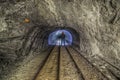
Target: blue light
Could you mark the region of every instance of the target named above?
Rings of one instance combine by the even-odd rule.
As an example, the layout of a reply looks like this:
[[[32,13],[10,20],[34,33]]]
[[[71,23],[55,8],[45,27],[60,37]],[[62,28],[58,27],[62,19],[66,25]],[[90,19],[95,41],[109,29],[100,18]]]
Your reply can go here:
[[[51,33],[51,34],[50,33],[48,38],[48,43],[49,45],[60,45],[60,46],[64,46],[65,45],[66,46],[66,45],[71,45],[72,44],[72,41],[73,39],[72,39],[72,36],[71,33],[68,31],[67,30],[58,30]],[[64,36],[64,38],[62,38]],[[61,36],[62,36],[62,37]]]

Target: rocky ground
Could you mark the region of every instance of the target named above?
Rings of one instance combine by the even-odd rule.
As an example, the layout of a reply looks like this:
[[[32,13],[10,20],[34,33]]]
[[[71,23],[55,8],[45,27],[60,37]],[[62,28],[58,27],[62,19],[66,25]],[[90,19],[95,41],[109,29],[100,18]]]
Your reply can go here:
[[[30,56],[23,61],[18,64],[20,64],[18,68],[17,66],[17,68],[12,70],[12,73],[7,76],[5,76],[7,77],[2,80],[32,80],[37,71],[39,67],[40,63],[42,63],[42,62],[45,57],[46,53],[41,53],[43,54],[39,54],[34,56]]]

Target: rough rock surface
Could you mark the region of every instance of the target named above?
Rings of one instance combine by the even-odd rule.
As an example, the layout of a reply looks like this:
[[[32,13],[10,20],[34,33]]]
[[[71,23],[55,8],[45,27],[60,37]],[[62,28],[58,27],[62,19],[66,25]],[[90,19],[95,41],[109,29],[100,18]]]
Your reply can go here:
[[[106,70],[105,67],[108,67],[115,72],[115,74],[119,76],[120,72],[116,72],[119,71],[115,69],[102,61],[101,58],[99,61],[98,55],[107,61],[108,61],[113,65],[118,67],[119,69],[120,65],[120,4],[120,0],[1,0],[0,3],[0,65],[0,78],[2,78],[12,71],[8,69],[12,69],[16,68],[15,65],[18,66],[19,61],[25,59],[28,55],[29,54],[33,54],[33,53],[29,51],[32,50],[36,53],[39,48],[40,50],[42,46],[36,45],[38,39],[34,38],[35,36],[40,37],[40,36],[36,34],[44,34],[44,30],[42,30],[42,28],[49,29],[46,27],[58,27],[56,26],[63,27],[71,27],[75,29],[80,35],[80,52],[89,60],[95,65],[99,68],[104,71]],[[31,21],[27,23],[25,22],[24,21],[27,18]],[[42,44],[42,38],[44,37],[41,37],[40,41]],[[33,26],[41,25],[38,27],[33,27]],[[36,47],[34,49],[28,46]]]

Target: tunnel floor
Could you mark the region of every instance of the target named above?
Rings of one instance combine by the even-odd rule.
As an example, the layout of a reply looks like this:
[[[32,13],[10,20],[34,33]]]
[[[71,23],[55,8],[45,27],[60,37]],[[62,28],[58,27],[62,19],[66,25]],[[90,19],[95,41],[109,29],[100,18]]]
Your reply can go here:
[[[20,68],[17,69],[17,73],[15,70],[14,74],[11,74],[8,80],[109,80],[107,76],[106,76],[99,70],[88,61],[85,57],[80,54],[79,53],[78,51],[71,47],[70,46],[66,47],[55,46],[54,49],[53,47],[49,53],[43,53],[39,55],[35,56],[37,57],[32,58],[32,60],[28,60],[24,61]]]

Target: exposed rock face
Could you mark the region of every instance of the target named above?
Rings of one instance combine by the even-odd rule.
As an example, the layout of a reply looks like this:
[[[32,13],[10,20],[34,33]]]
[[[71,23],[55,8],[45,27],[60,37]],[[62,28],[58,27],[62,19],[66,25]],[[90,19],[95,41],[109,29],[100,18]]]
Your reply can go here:
[[[120,2],[119,0],[113,1],[115,0],[100,0],[102,1],[94,0],[59,0],[61,1],[55,0],[35,0],[35,2],[37,6],[39,15],[43,17],[42,19],[49,25],[65,26],[74,28],[75,29],[79,32],[80,32],[80,42],[81,40],[80,46],[81,52],[90,54],[90,56],[93,55],[100,55],[112,61],[116,60],[115,59],[119,60],[120,54],[119,55],[120,51],[119,49],[120,47],[120,19],[119,21],[120,15],[120,5],[119,7]]]
[[[45,20],[48,25],[69,26],[69,27],[72,27],[74,28],[80,32],[80,31],[83,31],[86,36],[85,37],[90,40],[90,44],[91,44],[91,46],[93,46],[93,47],[96,46],[96,47],[99,47],[97,48],[98,53],[102,53],[102,52],[98,52],[101,51],[100,47],[102,46],[103,47],[105,45],[109,44],[109,45],[112,44],[113,41],[114,41],[114,43],[113,44],[115,44],[115,42],[119,42],[118,39],[116,41],[114,41],[116,38],[119,38],[119,6],[117,6],[117,4],[119,5],[119,1],[117,2],[117,1],[108,1],[107,0],[105,1],[105,0],[102,1],[92,1],[92,0],[89,0],[87,1],[87,0],[82,1],[82,0],[71,0],[72,1],[42,0],[42,1],[36,0],[36,3],[38,6],[39,15],[44,17],[42,19]],[[103,48],[106,49],[107,51],[109,50],[107,50],[108,48]],[[113,7],[113,5],[115,6],[116,5],[116,7]],[[96,54],[96,50],[94,54]],[[94,43],[93,45],[92,43]],[[94,50],[93,48],[92,50]],[[79,29],[76,28],[79,28]],[[110,46],[107,46],[110,47]]]
[[[0,54],[1,60],[3,59],[3,62],[0,61],[2,64],[6,65],[8,64],[4,64],[4,59],[1,56],[10,57],[9,59],[15,62],[16,59],[22,56],[25,56],[26,52],[26,51],[31,44],[32,41],[34,46],[36,46],[37,45],[33,43],[38,41],[33,39],[36,34],[44,34],[44,30],[43,29],[42,31],[43,25],[47,32],[47,27],[51,27],[52,25],[52,28],[57,27],[71,27],[75,29],[80,35],[80,52],[84,55],[92,62],[99,63],[96,61],[96,56],[99,56],[98,55],[107,60],[112,64],[118,67],[120,67],[120,19],[120,0],[31,0],[27,1],[21,0],[4,0],[0,1]],[[30,23],[25,23],[24,20],[26,18],[30,19]],[[35,28],[32,26],[38,26],[39,24],[39,27],[35,27]],[[41,37],[42,41],[43,37]],[[0,68],[2,68],[1,65]]]

